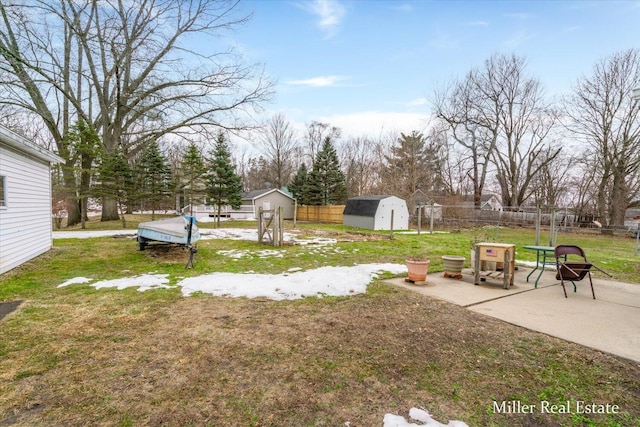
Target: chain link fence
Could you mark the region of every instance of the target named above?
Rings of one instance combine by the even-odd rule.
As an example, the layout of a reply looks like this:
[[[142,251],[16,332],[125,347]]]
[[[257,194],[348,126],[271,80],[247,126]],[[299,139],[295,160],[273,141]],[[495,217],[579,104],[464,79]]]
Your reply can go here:
[[[596,234],[614,235],[624,237],[636,237],[640,231],[640,219],[629,219],[622,227],[603,227],[595,215],[577,215],[567,208],[534,207],[530,208],[504,208],[500,210],[485,210],[476,208],[467,204],[444,205],[434,204],[425,204],[416,208],[411,217],[411,223],[415,226],[419,225],[423,228],[428,228],[432,226],[437,229],[457,229],[487,226],[504,227],[522,227],[534,229],[544,228],[564,232],[578,232]]]

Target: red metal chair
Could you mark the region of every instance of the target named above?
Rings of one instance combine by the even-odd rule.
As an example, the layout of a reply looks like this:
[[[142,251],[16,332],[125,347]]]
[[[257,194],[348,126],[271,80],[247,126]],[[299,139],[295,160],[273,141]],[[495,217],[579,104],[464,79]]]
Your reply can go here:
[[[589,277],[593,298],[596,299],[591,275],[591,269],[594,268],[610,277],[611,276],[588,261],[584,252],[580,247],[573,245],[559,245],[555,247],[555,254],[557,270],[556,279],[560,280],[564,291],[565,298],[567,298],[567,294],[564,282],[566,280],[570,281],[574,287],[574,293],[577,289],[575,282],[583,280],[587,276]]]

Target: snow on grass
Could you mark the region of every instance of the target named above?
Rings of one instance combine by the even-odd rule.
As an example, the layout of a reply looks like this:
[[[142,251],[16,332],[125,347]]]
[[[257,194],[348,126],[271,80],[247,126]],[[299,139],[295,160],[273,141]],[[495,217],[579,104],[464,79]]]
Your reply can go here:
[[[119,291],[130,287],[134,287],[138,288],[138,291],[143,292],[151,289],[162,288],[170,288],[169,284],[168,274],[143,274],[143,275],[118,279],[99,281],[91,284],[95,289],[110,288],[117,288]],[[82,284],[91,282],[94,279],[90,279],[82,277],[78,277],[66,281],[58,286],[59,288],[71,285],[72,284]]]
[[[216,254],[228,257],[237,260],[243,258],[248,258],[256,256],[260,258],[271,258],[269,257],[284,258],[284,252],[277,250],[260,250],[254,251],[246,249],[244,250],[237,250],[233,249],[231,250],[220,250],[216,252]]]
[[[406,266],[399,264],[364,264],[350,267],[335,267],[329,266],[303,271],[286,272],[281,274],[233,273],[213,273],[181,280],[177,285],[181,287],[184,296],[188,296],[196,292],[201,292],[219,296],[246,297],[250,298],[263,297],[276,300],[293,299],[298,299],[311,296],[347,296],[366,292],[367,285],[383,271],[397,274],[406,272]]]
[[[535,261],[528,261],[516,260],[516,264],[520,266],[530,267],[531,268],[535,268],[537,264]],[[555,271],[557,269],[555,264],[545,264],[544,269],[547,270]],[[540,266],[537,267],[540,268]]]
[[[292,269],[280,274],[238,273],[217,272],[183,279],[177,283],[185,297],[197,292],[221,296],[257,298],[262,297],[276,300],[297,299],[313,296],[347,296],[366,292],[367,285],[382,272],[389,272],[393,274],[406,273],[406,266],[402,264],[388,264],[365,264],[348,267],[335,267],[329,266],[303,271]],[[150,274],[110,280],[103,280],[91,284],[95,289],[116,288],[120,290],[134,286],[140,291],[158,288],[170,288],[168,274]],[[90,283],[93,279],[78,277],[66,281],[57,287],[63,287],[75,284]]]
[[[58,284],[58,288],[63,287],[65,287],[74,284],[83,284],[91,282],[94,279],[83,277],[77,277],[70,279],[59,285]]]
[[[383,427],[410,427],[414,426],[435,427],[469,427],[465,422],[455,420],[453,421],[449,421],[447,424],[443,424],[433,419],[427,411],[423,409],[411,408],[409,412],[409,417],[414,420],[421,423],[417,424],[407,421],[404,417],[391,414],[385,414],[383,421]]]
[[[119,235],[128,235],[133,236],[137,234],[137,230],[104,230],[94,231],[81,230],[79,231],[53,231],[53,239],[74,238],[81,239],[88,238],[103,237],[107,237]]]

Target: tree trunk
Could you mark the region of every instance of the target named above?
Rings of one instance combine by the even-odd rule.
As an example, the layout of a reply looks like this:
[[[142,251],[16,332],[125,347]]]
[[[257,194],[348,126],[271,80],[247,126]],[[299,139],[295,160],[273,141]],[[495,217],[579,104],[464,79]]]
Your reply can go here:
[[[81,211],[76,191],[76,183],[72,165],[65,164],[65,167],[62,168],[65,190],[65,194],[67,213],[67,227],[81,223]],[[69,161],[65,162],[69,164]]]
[[[102,212],[101,221],[119,220],[120,218],[116,201],[115,199],[108,197],[102,197]]]

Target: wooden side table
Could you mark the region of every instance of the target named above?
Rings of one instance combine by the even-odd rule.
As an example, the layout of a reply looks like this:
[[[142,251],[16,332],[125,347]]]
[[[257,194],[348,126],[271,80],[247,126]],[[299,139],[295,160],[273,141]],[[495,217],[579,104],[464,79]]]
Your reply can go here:
[[[514,284],[515,260],[515,244],[491,243],[484,242],[480,243],[476,243],[474,248],[475,252],[475,261],[474,265],[475,281],[474,280],[475,285],[480,285],[480,267],[483,261],[492,261],[497,263],[500,262],[504,264],[503,274],[504,272],[503,288],[508,289]]]

